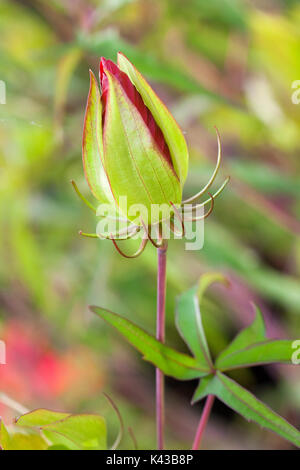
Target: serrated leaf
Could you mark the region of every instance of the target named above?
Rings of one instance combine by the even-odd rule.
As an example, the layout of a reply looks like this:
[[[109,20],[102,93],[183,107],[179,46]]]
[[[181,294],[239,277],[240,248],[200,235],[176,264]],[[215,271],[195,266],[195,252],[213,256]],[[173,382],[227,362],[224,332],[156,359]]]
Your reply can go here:
[[[205,334],[202,322],[201,310],[200,305],[203,296],[207,288],[214,282],[228,282],[221,273],[209,273],[202,276],[201,277],[197,286],[182,294],[178,299],[176,311],[176,327],[185,342],[199,362],[205,367],[212,368],[212,361]]]
[[[253,366],[271,363],[292,363],[291,360],[293,352],[292,346],[295,340],[270,340],[263,342],[254,344],[240,350],[232,352],[232,353],[223,357],[220,356],[217,360],[215,365],[217,369],[222,371],[244,367],[248,367]]]
[[[251,393],[237,383],[220,372],[217,372],[216,375],[210,377],[201,382],[193,397],[193,403],[210,394],[215,395],[224,403],[249,421],[253,421],[261,426],[274,432],[300,448],[300,432],[283,418],[277,414],[266,405],[259,400]]]
[[[155,338],[133,323],[126,319],[114,313],[99,307],[90,307],[92,311],[102,318],[108,323],[113,326],[139,351],[143,354],[143,358],[153,364],[161,370],[167,375],[171,376],[180,380],[188,380],[207,375],[210,371],[209,367],[205,367],[198,360],[187,355],[180,353],[156,340]]]
[[[226,349],[224,349],[217,359],[217,362],[220,362],[224,358],[229,355],[239,350],[244,349],[253,344],[266,340],[266,332],[264,320],[261,312],[259,308],[254,304],[252,304],[255,311],[255,318],[251,325],[250,325],[237,334],[237,335],[229,345]]]

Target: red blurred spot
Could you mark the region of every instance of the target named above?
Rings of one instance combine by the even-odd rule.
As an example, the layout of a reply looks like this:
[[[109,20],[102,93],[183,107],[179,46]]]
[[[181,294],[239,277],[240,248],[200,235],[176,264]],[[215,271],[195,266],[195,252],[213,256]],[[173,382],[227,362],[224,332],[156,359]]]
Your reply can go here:
[[[2,328],[0,336],[6,346],[6,364],[0,366],[0,387],[1,391],[28,408],[47,407],[63,408],[66,400],[68,405],[72,404],[76,407],[77,402],[99,393],[103,384],[103,374],[99,361],[87,347],[79,346],[66,348],[62,351],[56,350],[52,345],[53,341],[48,339],[47,332],[42,327],[19,321],[10,321]],[[17,413],[0,404],[0,415],[10,420]]]

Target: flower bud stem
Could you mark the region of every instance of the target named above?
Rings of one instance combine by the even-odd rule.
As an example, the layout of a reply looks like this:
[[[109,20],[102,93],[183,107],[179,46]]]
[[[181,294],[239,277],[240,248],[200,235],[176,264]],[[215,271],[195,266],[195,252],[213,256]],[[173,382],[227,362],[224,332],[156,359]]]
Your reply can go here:
[[[167,250],[167,241],[164,240],[161,247],[157,249],[158,259],[157,284],[157,311],[156,334],[157,340],[163,343],[165,339],[165,310],[166,288],[166,272]],[[157,439],[157,446],[158,450],[163,450],[164,446],[164,422],[165,418],[164,401],[164,376],[162,371],[157,368],[156,371],[156,417]]]

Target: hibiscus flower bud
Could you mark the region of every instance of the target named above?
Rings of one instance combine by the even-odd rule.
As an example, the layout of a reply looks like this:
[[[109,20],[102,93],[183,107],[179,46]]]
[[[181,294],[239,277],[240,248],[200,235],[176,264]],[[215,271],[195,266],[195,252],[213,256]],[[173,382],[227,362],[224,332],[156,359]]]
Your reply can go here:
[[[101,94],[94,75],[90,71],[90,85],[85,118],[83,138],[83,161],[86,178],[93,194],[99,203],[112,204],[118,212],[130,220],[135,219],[136,215],[131,214],[130,209],[133,205],[143,206],[147,213],[147,224],[158,223],[161,216],[159,212],[151,210],[152,206],[179,205],[182,200],[182,189],[188,172],[188,150],[183,134],[171,114],[144,78],[122,53],[118,53],[118,65],[109,60],[102,58],[100,64],[100,76]]]

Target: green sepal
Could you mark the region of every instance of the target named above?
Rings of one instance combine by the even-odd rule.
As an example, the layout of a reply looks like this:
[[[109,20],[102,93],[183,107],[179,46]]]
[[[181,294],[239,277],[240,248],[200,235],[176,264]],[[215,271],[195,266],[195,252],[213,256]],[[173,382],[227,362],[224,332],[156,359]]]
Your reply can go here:
[[[150,86],[142,75],[124,55],[119,52],[118,55],[118,65],[120,69],[126,73],[142,97],[145,104],[151,112],[156,122],[162,131],[165,139],[170,151],[174,167],[181,183],[182,188],[186,179],[188,171],[188,150],[186,142],[181,130],[173,117],[167,108]]]
[[[104,164],[114,196],[121,212],[130,220],[135,220],[139,211],[143,214],[148,223],[157,223],[159,219],[151,218],[151,204],[165,204],[170,206],[170,200],[175,204],[181,203],[181,186],[174,169],[157,149],[152,137],[140,114],[130,100],[117,80],[107,69],[105,72],[109,83],[109,88],[106,105],[105,124],[103,134],[104,158]],[[129,212],[135,208],[138,212]]]
[[[98,201],[102,203],[112,203],[113,199],[106,173],[103,164],[103,150],[102,127],[102,107],[100,93],[96,79],[92,71],[90,71],[90,87],[87,101],[84,124],[82,147],[82,153],[84,170],[86,179],[93,194]]]

